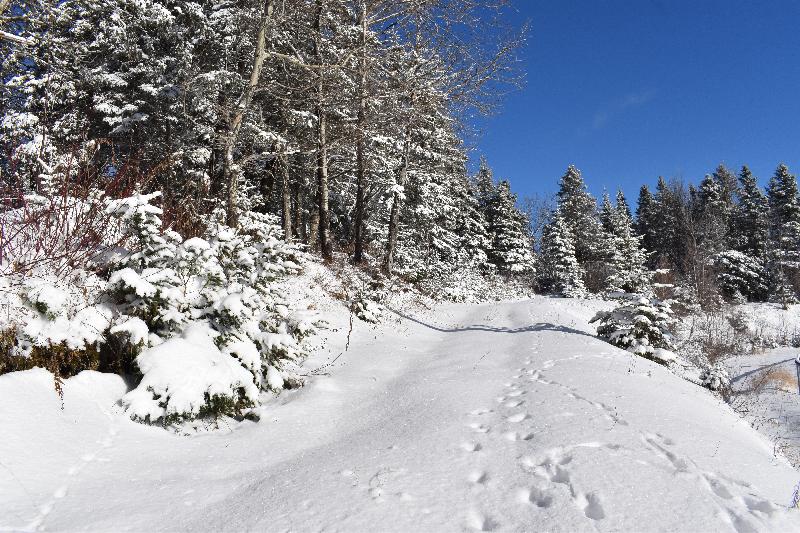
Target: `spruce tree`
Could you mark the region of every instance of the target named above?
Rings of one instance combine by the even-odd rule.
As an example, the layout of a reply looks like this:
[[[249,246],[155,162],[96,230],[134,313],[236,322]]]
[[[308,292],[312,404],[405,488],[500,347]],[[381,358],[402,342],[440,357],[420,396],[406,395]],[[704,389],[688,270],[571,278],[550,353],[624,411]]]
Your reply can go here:
[[[532,244],[528,229],[529,225],[526,216],[516,208],[516,196],[511,192],[509,183],[504,180],[497,185],[494,196],[489,200],[487,208],[487,215],[489,235],[491,239],[491,247],[488,254],[490,261],[497,266],[499,271],[515,273],[532,271],[534,262]]]
[[[733,214],[731,245],[737,250],[756,260],[763,262],[768,248],[769,226],[769,205],[766,197],[758,185],[757,180],[745,164],[740,172],[739,179],[740,184],[737,204]]]
[[[590,290],[597,291],[605,289],[604,285],[608,260],[608,251],[605,247],[602,224],[598,215],[596,199],[586,190],[586,185],[579,170],[570,164],[565,175],[561,178],[557,197],[558,211],[570,230],[575,256],[585,275],[584,281]]]
[[[587,294],[583,280],[585,274],[575,255],[572,231],[560,210],[556,209],[552,216],[552,220],[542,229],[542,236],[539,265],[537,269],[537,278],[541,289],[566,297],[581,297]]]
[[[780,163],[767,188],[767,194],[769,209],[769,233],[770,251],[768,261],[768,269],[770,280],[770,291],[772,299],[786,305],[795,301],[795,296],[792,281],[797,275],[800,264],[800,202],[796,177],[790,173],[786,165]]]
[[[655,199],[652,194],[647,185],[642,185],[640,189],[637,203],[635,228],[637,234],[642,237],[642,244],[647,251],[655,252],[657,239],[655,233],[656,229],[654,223],[657,215]]]
[[[790,173],[786,165],[780,163],[768,186],[767,193],[770,217],[770,238],[778,259],[785,265],[795,267],[800,259],[800,199],[798,199],[798,187],[796,177]]]
[[[617,205],[609,210],[607,226],[604,221],[604,227],[608,227],[606,239],[611,252],[610,263],[610,274],[607,280],[608,290],[614,292],[641,293],[647,292],[651,284],[652,276],[646,265],[648,255],[641,246],[642,237],[635,234],[631,217],[623,194],[620,190],[617,195]],[[604,212],[606,211],[604,202]]]

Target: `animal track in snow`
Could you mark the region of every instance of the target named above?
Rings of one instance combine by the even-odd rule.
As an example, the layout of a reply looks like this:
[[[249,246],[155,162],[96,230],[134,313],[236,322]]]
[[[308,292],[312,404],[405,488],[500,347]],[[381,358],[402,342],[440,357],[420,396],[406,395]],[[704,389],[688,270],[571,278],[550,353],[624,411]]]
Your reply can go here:
[[[474,509],[469,512],[467,519],[467,525],[470,529],[478,531],[491,531],[495,526],[494,522],[486,515]]]
[[[506,421],[513,423],[518,423],[528,418],[529,415],[526,413],[518,413],[507,417]]]
[[[514,431],[510,431],[503,434],[504,438],[510,441],[514,442],[522,440],[523,441],[531,440],[535,435],[533,433],[529,433],[521,434]]]
[[[481,424],[477,423],[470,423],[469,426],[474,432],[481,433],[486,433],[490,431],[491,430],[487,427]]]
[[[642,438],[645,443],[656,455],[669,462],[677,473],[682,473],[696,478],[716,500],[722,516],[727,518],[737,532],[744,533],[770,529],[768,523],[764,523],[764,519],[772,517],[775,513],[781,510],[779,506],[752,493],[752,487],[745,483],[740,482],[722,475],[700,470],[691,460],[682,457],[668,448],[676,444],[673,440],[659,433],[643,433]],[[740,493],[747,490],[746,494]]]
[[[520,390],[515,390],[510,392],[505,396],[510,397],[518,397],[524,394],[525,394],[525,392]]]
[[[520,492],[520,500],[524,503],[530,503],[540,508],[547,508],[552,506],[554,499],[552,495],[541,489],[535,487],[528,490],[527,489]]]
[[[511,408],[517,407],[525,403],[521,400],[512,400],[505,402],[504,406]]]
[[[599,495],[596,493],[585,494],[577,493],[573,495],[573,496],[576,503],[583,511],[586,517],[596,521],[605,518],[605,512],[601,503]]]
[[[537,457],[526,456],[521,459],[523,467],[538,477],[552,483],[566,486],[571,499],[587,518],[594,520],[603,520],[606,515],[599,492],[584,493],[578,490],[573,482],[570,467],[574,457],[571,451],[580,448],[604,448],[616,450],[621,446],[596,442],[586,442],[564,447],[551,448]],[[547,502],[541,497],[547,493],[540,488],[529,492],[529,501],[538,505]]]
[[[478,416],[493,412],[489,409],[483,408],[479,408],[470,412],[469,414],[474,416]]]
[[[689,465],[686,460],[680,457],[665,447],[667,445],[666,441],[663,437],[656,434],[646,434],[642,434],[642,438],[647,445],[654,451],[670,462],[676,472],[682,472],[684,473],[689,471]]]
[[[471,442],[465,442],[460,445],[460,446],[464,451],[471,452],[475,452],[479,451],[483,448],[482,447],[479,443]]]
[[[473,471],[469,477],[469,481],[474,484],[481,485],[485,484],[488,480],[488,474],[484,471]]]

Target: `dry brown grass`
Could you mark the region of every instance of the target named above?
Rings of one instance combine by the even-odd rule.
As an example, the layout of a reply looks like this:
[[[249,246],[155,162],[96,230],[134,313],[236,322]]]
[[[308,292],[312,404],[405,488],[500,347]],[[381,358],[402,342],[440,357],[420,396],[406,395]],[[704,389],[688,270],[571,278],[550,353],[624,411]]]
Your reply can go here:
[[[780,390],[788,392],[794,392],[798,390],[798,384],[796,375],[785,369],[779,368],[773,368],[763,371],[763,379],[765,385]]]

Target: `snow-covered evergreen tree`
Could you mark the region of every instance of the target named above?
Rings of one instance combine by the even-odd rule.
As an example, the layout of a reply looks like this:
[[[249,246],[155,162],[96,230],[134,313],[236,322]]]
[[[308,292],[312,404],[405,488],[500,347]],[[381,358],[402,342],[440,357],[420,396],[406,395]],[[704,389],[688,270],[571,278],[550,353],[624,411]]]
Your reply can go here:
[[[623,193],[619,191],[617,195],[617,205],[612,207],[606,194],[601,215],[608,245],[611,252],[609,264],[611,272],[607,280],[608,291],[614,292],[641,293],[647,292],[651,286],[652,276],[646,265],[647,259],[647,254],[641,246],[642,236],[635,235],[629,209]]]
[[[615,310],[598,312],[591,322],[599,322],[597,329],[598,335],[609,343],[666,366],[675,360],[672,329],[674,321],[669,303],[663,301],[634,295],[624,299]]]
[[[759,300],[764,297],[767,289],[765,269],[760,261],[742,252],[734,250],[727,250],[717,254],[714,258],[714,266],[717,272],[717,285],[727,299],[737,302]]]
[[[780,261],[783,266],[794,268],[800,265],[800,202],[796,177],[790,173],[786,165],[780,164],[770,181],[767,189],[770,217],[770,237],[775,255],[774,260]]]
[[[494,195],[488,200],[487,211],[488,229],[491,240],[491,247],[488,252],[489,259],[501,272],[518,273],[534,271],[534,262],[532,241],[528,231],[529,224],[525,216],[516,206],[516,196],[510,190],[510,184],[506,181],[502,181],[497,185]]]
[[[740,185],[738,193],[738,202],[733,213],[732,232],[732,243],[736,250],[746,254],[752,258],[764,262],[769,245],[768,241],[769,235],[769,205],[766,197],[758,185],[756,179],[752,174],[747,166],[743,166],[739,176]]]
[[[648,186],[643,184],[640,189],[637,204],[635,229],[637,234],[642,237],[642,244],[647,251],[655,252],[657,240],[655,222],[657,208],[655,200]]]
[[[572,240],[575,256],[584,273],[584,284],[588,289],[596,292],[605,289],[605,284],[608,268],[608,263],[610,255],[604,243],[602,224],[598,215],[597,203],[594,197],[587,191],[585,183],[579,170],[571,164],[564,175],[560,178],[557,200],[558,210],[569,228]]]
[[[567,297],[581,297],[586,295],[586,289],[583,280],[585,274],[575,255],[572,231],[558,208],[552,215],[552,220],[543,228],[540,252],[540,257],[537,267],[537,277],[540,288],[546,291]]]

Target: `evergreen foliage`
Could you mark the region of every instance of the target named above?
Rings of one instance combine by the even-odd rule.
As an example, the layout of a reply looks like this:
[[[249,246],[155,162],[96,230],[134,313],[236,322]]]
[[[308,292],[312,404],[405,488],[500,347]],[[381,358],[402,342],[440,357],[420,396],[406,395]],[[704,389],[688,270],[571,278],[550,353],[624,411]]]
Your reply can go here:
[[[587,295],[583,280],[585,274],[577,260],[574,248],[572,231],[560,210],[556,209],[552,216],[552,220],[543,229],[539,264],[537,270],[537,277],[539,285],[542,290],[566,297],[581,297]]]

